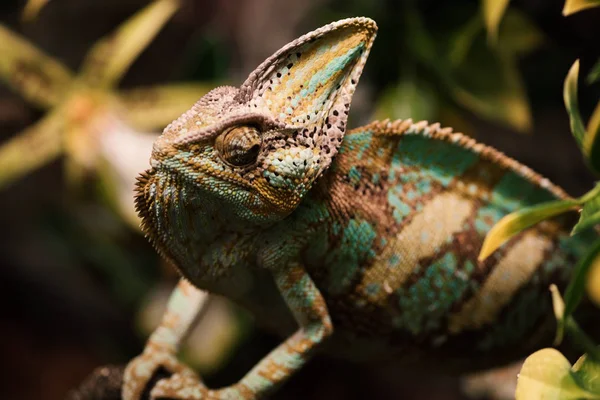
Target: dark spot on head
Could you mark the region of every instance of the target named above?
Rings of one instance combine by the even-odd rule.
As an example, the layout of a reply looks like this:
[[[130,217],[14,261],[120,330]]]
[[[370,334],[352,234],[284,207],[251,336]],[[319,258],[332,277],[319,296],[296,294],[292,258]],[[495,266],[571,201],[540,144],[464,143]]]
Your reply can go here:
[[[288,69],[291,69],[293,65],[294,64],[290,62],[287,66]]]
[[[279,78],[283,75],[279,72],[277,72],[276,76]]]
[[[300,52],[297,52],[296,55],[297,58],[300,58],[301,54]]]

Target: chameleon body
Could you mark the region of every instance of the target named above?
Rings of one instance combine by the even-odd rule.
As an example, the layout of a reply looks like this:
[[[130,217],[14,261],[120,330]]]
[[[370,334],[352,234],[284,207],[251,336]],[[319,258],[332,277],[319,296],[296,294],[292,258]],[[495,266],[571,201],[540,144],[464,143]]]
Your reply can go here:
[[[368,18],[354,18],[329,24],[288,44],[259,66],[240,88],[219,87],[202,98],[188,112],[168,126],[154,145],[150,169],[139,177],[136,201],[143,229],[159,252],[176,266],[183,276],[171,299],[161,325],[150,338],[143,354],[132,361],[126,369],[123,396],[126,400],[138,399],[152,374],[162,365],[174,374],[152,388],[152,398],[202,399],[263,398],[302,366],[319,349],[364,361],[432,362],[461,369],[490,367],[525,355],[552,334],[549,283],[565,283],[575,259],[585,250],[586,241],[570,239],[560,220],[544,222],[512,239],[483,263],[476,259],[485,234],[501,217],[518,208],[566,196],[563,191],[521,164],[463,135],[427,122],[383,121],[345,132],[351,98],[375,36],[376,24]],[[177,360],[175,354],[201,304],[198,288],[226,296],[248,308],[259,320],[290,336],[235,384],[218,390],[207,389],[193,372]]]

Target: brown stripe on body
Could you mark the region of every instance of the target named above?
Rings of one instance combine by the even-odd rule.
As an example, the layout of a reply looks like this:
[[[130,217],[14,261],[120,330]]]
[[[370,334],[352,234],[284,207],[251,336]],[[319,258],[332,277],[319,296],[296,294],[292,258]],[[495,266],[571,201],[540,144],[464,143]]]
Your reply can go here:
[[[473,221],[483,200],[488,200],[495,184],[500,180],[506,171],[486,160],[479,160],[460,177],[455,178],[448,188],[436,187],[429,196],[420,199],[423,205],[422,209],[409,215],[399,228],[394,240],[388,243],[376,262],[366,270],[358,290],[363,291],[370,282],[383,282],[384,288],[377,296],[371,296],[373,301],[381,305],[390,301],[390,296],[401,287],[409,288],[425,274],[428,266],[448,252],[454,252],[461,266],[469,258],[477,266],[477,255],[482,239],[473,226]],[[393,255],[401,253],[400,265],[391,265],[387,262]],[[428,236],[427,242],[421,243],[421,236],[425,232]],[[483,264],[477,268],[486,268]]]

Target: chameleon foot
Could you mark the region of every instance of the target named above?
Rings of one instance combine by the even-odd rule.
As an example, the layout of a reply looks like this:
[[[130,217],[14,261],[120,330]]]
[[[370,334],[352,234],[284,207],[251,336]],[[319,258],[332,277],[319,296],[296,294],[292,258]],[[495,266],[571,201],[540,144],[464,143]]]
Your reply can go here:
[[[200,400],[217,399],[217,397],[211,395],[211,391],[202,384],[197,377],[187,374],[175,374],[170,377],[160,380],[151,391],[150,396],[152,400],[167,399],[190,400]]]
[[[136,400],[140,399],[143,392],[151,378],[157,371],[161,367],[178,377],[185,378],[186,382],[193,380],[197,386],[202,386],[200,380],[193,370],[179,361],[173,353],[163,349],[158,350],[154,349],[150,350],[146,349],[142,354],[131,361],[125,369],[122,393],[123,400]],[[190,397],[190,399],[196,399],[196,397]],[[174,397],[178,399],[183,397]]]

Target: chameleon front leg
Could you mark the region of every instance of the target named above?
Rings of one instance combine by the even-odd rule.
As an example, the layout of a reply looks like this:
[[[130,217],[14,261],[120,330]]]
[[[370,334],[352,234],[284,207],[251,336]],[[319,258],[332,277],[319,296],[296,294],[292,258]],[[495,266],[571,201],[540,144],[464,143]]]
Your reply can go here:
[[[169,378],[159,381],[150,394],[153,399],[161,398],[193,400],[208,399],[218,400],[233,399],[259,399],[271,392],[303,366],[319,346],[333,331],[331,320],[323,297],[306,271],[299,263],[292,263],[287,268],[274,270],[275,281],[286,303],[294,315],[300,326],[299,330],[265,357],[248,373],[237,383],[231,386],[217,390],[211,390],[204,387],[201,383],[181,374],[176,374]]]
[[[160,324],[148,340],[142,354],[131,361],[125,369],[122,390],[122,399],[127,400],[138,400],[150,379],[159,367],[164,367],[171,373],[185,376],[189,379],[194,379],[199,382],[198,378],[192,370],[177,360],[176,355],[179,347],[204,305],[208,295],[196,288],[185,279],[181,279],[172,294],[168,302],[167,307]]]

